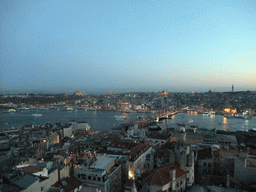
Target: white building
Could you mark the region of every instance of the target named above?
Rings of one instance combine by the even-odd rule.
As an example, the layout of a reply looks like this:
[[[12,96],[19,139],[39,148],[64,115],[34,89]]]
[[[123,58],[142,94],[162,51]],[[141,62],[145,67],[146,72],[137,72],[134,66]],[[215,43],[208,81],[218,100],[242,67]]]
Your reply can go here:
[[[84,121],[77,121],[79,122],[75,121],[71,121],[72,126],[72,130],[73,132],[82,131],[86,131],[90,130],[90,126],[88,122]]]
[[[140,129],[138,126],[138,124],[133,125],[135,126],[129,128],[127,131],[127,137],[130,138],[136,137],[139,138],[143,139],[146,135],[146,130],[144,129]]]
[[[73,132],[72,126],[66,126],[68,127],[63,127],[62,129],[63,133],[62,131],[62,135],[63,139],[65,137],[71,137],[72,135],[72,130]]]
[[[116,162],[116,158],[111,157],[104,155],[100,155],[96,156],[93,163],[85,166],[81,165],[75,166],[74,171],[74,176],[79,180],[85,183],[85,184],[97,187],[103,192],[113,192],[119,187],[121,187],[121,165],[117,165]]]

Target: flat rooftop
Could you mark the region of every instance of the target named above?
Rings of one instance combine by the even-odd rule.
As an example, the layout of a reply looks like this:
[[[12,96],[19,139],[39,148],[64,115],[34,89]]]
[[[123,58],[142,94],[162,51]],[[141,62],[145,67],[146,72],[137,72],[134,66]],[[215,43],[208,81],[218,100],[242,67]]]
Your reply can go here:
[[[96,157],[97,159],[97,161],[93,163],[94,164],[89,167],[91,168],[100,169],[104,169],[104,170],[117,159],[115,158],[104,155],[100,155]]]

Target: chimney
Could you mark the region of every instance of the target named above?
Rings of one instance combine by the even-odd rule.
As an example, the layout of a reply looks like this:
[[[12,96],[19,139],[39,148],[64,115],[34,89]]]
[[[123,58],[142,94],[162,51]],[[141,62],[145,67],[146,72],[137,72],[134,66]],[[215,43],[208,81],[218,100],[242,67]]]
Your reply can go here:
[[[227,187],[230,187],[230,175],[227,175],[227,185],[226,183]]]
[[[173,180],[177,179],[175,178],[176,172],[175,168],[172,168],[169,170],[170,178]]]

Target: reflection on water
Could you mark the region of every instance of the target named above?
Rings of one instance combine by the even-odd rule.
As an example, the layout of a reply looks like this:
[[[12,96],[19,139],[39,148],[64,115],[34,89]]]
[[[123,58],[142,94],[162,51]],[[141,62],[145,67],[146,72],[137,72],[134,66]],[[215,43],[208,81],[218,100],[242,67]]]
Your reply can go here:
[[[30,124],[43,125],[48,122],[54,125],[57,122],[65,124],[71,120],[88,121],[92,129],[104,130],[108,130],[119,125],[123,123],[127,123],[138,118],[140,115],[136,113],[129,113],[101,111],[86,111],[77,109],[77,112],[71,112],[67,113],[60,110],[39,110],[41,111],[33,110],[28,110],[21,113],[17,112],[12,114],[8,113],[1,113],[3,118],[0,118],[0,129],[4,129],[14,127],[22,126],[26,124]],[[161,127],[172,127],[176,128],[178,123],[187,123],[187,127],[191,125],[201,128],[205,128],[230,131],[247,130],[251,129],[256,128],[256,116],[248,120],[243,119],[231,118],[225,118],[221,115],[204,116],[201,114],[196,115],[194,114],[180,113],[182,114],[177,114],[171,117],[171,119],[167,119],[163,121]],[[127,118],[121,121],[117,121],[113,116],[119,116],[124,114]],[[31,115],[39,113],[42,114],[42,117],[36,118]],[[148,116],[151,114],[145,114],[142,116]]]
[[[227,118],[225,117],[223,117],[223,129],[221,130],[228,131],[228,127]]]
[[[167,122],[168,126],[166,127],[177,127],[177,123],[185,123],[189,121],[189,120],[193,120],[193,123],[186,125],[188,126],[192,125],[201,128],[206,128],[211,129],[215,128],[218,130],[232,131],[245,130],[245,126],[247,130],[249,129],[256,128],[256,119],[254,116],[253,118],[248,120],[235,118],[224,118],[223,115],[214,115],[204,116],[201,114],[196,115],[192,114],[182,113],[183,114],[178,114],[174,116],[172,116],[172,119],[168,119]]]

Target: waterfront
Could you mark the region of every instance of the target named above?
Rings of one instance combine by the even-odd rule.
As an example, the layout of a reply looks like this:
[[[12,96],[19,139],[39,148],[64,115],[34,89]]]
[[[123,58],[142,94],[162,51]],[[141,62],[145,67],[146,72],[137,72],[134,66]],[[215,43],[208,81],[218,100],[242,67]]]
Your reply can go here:
[[[247,131],[250,129],[256,128],[256,117],[252,117],[252,118],[248,120],[244,119],[232,118],[227,118],[222,115],[218,115],[204,116],[202,114],[198,114],[196,115],[184,113],[181,113],[171,117],[173,118],[165,120],[162,124],[162,127],[177,127],[177,123],[187,123],[191,120],[193,120],[193,122],[185,126],[193,125],[200,128],[204,128],[211,129],[216,128],[217,130],[232,131]]]
[[[72,111],[50,110],[36,110],[28,110],[20,111],[12,113],[4,113],[1,110],[0,129],[9,129],[14,128],[28,124],[40,125],[44,125],[47,123],[55,124],[60,123],[64,124],[69,122],[71,120],[83,121],[87,121],[90,125],[91,129],[100,130],[109,130],[115,127],[117,127],[121,124],[130,122],[136,119],[140,116],[146,116],[151,114],[149,113],[144,114],[142,113],[128,113],[113,111],[86,111],[79,109]],[[227,118],[221,115],[209,116],[204,116],[200,114],[196,115],[189,114],[183,113],[175,115],[170,119],[166,119],[159,125],[164,128],[168,127],[172,127],[176,128],[178,123],[187,123],[192,120],[194,121],[186,126],[193,125],[200,128],[204,128],[211,129],[216,128],[217,130],[232,131],[239,131],[237,130],[246,131],[256,127],[256,116],[248,120],[243,119]],[[117,119],[115,116],[125,116],[126,118]],[[42,116],[38,116],[34,114],[42,114]]]
[[[45,125],[46,123],[50,123],[54,125],[57,123],[61,123],[63,124],[67,123],[71,120],[83,121],[87,121],[90,125],[91,129],[100,130],[109,130],[120,125],[120,124],[129,122],[135,120],[142,113],[126,113],[114,111],[86,111],[79,109],[73,111],[51,110],[36,110],[27,110],[19,111],[12,113],[3,113],[3,111],[0,112],[1,117],[0,120],[0,129],[9,129],[14,128],[28,124],[41,125]],[[115,116],[123,116],[123,115],[127,118],[123,119],[116,119]],[[36,116],[32,114],[42,114],[42,116]]]

